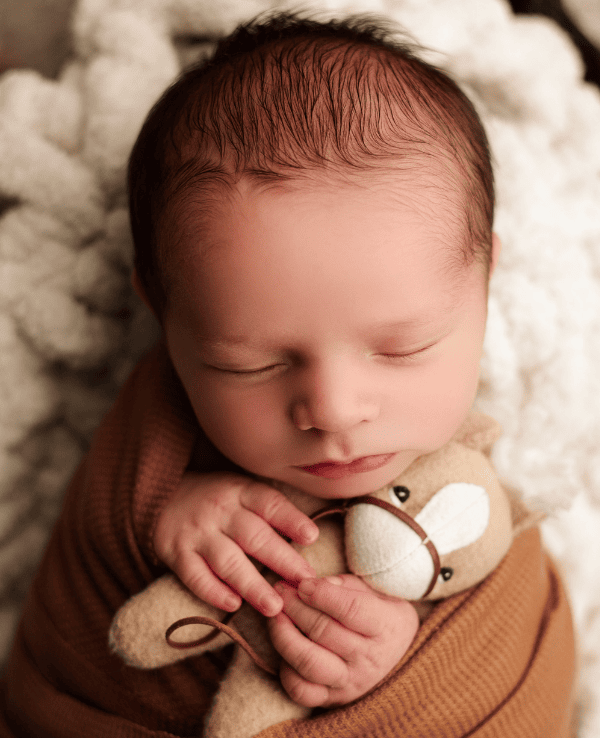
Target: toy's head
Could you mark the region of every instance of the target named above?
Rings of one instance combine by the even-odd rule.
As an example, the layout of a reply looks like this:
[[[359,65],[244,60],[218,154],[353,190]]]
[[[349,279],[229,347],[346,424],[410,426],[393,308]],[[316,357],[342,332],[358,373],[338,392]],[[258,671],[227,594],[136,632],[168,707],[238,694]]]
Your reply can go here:
[[[501,430],[494,420],[474,413],[454,439],[440,450],[419,458],[399,477],[373,495],[384,507],[366,503],[353,504],[346,516],[346,555],[349,569],[379,591],[411,600],[443,598],[476,584],[492,571],[508,551],[515,533],[515,518],[522,513],[513,507],[488,459],[489,450]]]

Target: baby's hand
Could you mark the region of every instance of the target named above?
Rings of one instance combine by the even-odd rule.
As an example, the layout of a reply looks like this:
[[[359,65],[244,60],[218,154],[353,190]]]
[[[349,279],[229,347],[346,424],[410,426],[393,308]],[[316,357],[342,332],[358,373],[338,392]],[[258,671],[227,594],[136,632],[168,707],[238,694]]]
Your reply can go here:
[[[275,585],[285,601],[283,611],[269,621],[272,642],[284,660],[280,673],[282,685],[293,701],[308,707],[328,707],[345,704],[364,695],[383,679],[401,659],[408,649],[417,631],[419,622],[416,611],[410,603],[375,592],[359,578],[352,575],[303,580],[297,590],[282,581]]]
[[[210,473],[200,474],[188,472],[184,476],[179,489],[166,505],[159,517],[154,536],[154,545],[157,557],[168,566],[194,594],[215,607],[228,611],[235,611],[241,604],[241,597],[266,616],[273,616],[281,610],[282,599],[259,573],[247,556],[252,556],[289,582],[297,583],[306,577],[314,577],[314,571],[299,553],[272,529],[305,546],[318,538],[318,527],[282,494],[273,488],[244,476],[232,473]]]

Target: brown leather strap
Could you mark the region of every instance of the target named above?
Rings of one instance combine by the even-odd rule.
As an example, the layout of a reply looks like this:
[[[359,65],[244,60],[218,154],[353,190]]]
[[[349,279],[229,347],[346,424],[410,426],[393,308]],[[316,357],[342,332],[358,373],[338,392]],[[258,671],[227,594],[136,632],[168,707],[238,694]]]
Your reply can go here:
[[[222,630],[221,626],[227,624],[235,613],[229,613],[220,621],[212,618],[201,616],[192,616],[178,620],[167,629],[165,636],[167,642],[171,647],[181,649],[191,648],[208,643],[216,638]],[[194,641],[184,642],[178,641],[174,641],[169,637],[173,632],[179,628],[191,624],[203,624],[214,625],[213,629],[210,633],[203,637]],[[201,617],[204,622],[199,622]]]
[[[334,505],[322,507],[310,516],[311,520],[315,521],[320,519],[331,515],[338,514],[344,515],[347,511],[347,503],[338,506]]]
[[[277,675],[277,671],[272,668],[252,647],[239,633],[225,623],[209,617],[199,616],[191,616],[179,620],[172,624],[167,630],[165,636],[167,642],[171,647],[179,649],[189,649],[206,643],[214,639],[219,632],[224,632],[241,647],[245,650],[258,666],[267,672],[275,676]],[[197,640],[185,642],[174,641],[171,636],[175,631],[182,627],[193,624],[212,625],[214,629],[209,635]]]

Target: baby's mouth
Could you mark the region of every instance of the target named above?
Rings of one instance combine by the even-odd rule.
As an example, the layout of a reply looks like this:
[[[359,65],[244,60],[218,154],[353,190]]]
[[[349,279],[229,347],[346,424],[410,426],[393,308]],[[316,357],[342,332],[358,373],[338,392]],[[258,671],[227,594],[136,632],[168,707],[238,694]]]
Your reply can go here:
[[[389,462],[396,455],[394,453],[367,456],[358,458],[346,463],[342,463],[331,461],[326,461],[311,465],[295,467],[312,475],[320,476],[332,479],[340,479],[353,474],[362,473],[375,470],[380,468]]]

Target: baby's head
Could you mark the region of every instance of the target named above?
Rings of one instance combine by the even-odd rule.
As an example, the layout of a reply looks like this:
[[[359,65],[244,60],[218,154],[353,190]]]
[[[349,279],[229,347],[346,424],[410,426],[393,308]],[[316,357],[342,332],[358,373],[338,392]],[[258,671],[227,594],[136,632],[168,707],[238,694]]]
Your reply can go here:
[[[492,236],[493,180],[486,136],[471,103],[453,82],[398,43],[386,29],[362,19],[324,24],[279,14],[243,27],[220,44],[213,59],[186,73],[157,103],[141,131],[130,162],[130,203],[135,246],[137,287],[162,323],[170,354],[204,432],[227,457],[250,472],[283,481],[322,497],[349,497],[372,491],[397,477],[415,458],[443,446],[463,422],[475,395],[485,325],[488,281],[500,249]]]

